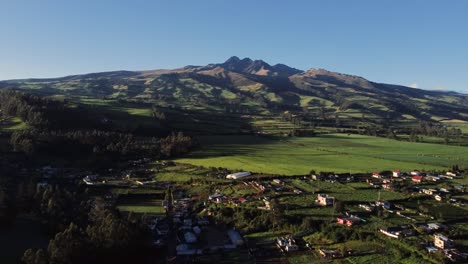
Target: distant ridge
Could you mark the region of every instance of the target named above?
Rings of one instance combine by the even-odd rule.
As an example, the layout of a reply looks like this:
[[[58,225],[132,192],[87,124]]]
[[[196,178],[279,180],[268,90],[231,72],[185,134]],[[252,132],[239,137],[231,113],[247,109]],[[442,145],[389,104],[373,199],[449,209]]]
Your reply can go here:
[[[468,121],[468,95],[449,91],[433,91],[412,88],[400,85],[377,83],[358,76],[334,72],[322,69],[311,69],[304,71],[282,64],[271,65],[264,61],[233,56],[221,63],[215,63],[202,66],[189,65],[181,68],[143,71],[116,71],[67,76],[59,78],[11,80],[0,82],[0,88],[29,89],[37,93],[58,94],[71,97],[82,96],[96,98],[116,99],[158,104],[158,105],[184,108],[191,107],[213,111],[226,111],[226,105],[236,105],[242,112],[260,114],[276,114],[287,111],[307,117],[321,116],[322,119],[342,117],[357,121],[363,119],[376,123],[401,122],[411,122],[418,120],[437,122],[443,120],[455,120]]]

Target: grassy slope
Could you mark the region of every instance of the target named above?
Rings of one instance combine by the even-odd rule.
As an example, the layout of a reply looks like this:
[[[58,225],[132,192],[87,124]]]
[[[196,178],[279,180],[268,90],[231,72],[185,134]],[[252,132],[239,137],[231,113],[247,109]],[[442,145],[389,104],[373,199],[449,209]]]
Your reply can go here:
[[[29,126],[18,117],[13,117],[11,118],[0,118],[0,132],[4,131],[5,132],[12,132],[16,130],[19,130],[24,129],[28,127]]]
[[[437,144],[417,143],[412,143],[372,137],[356,135],[331,134],[310,138],[291,138],[280,140],[271,140],[259,137],[243,136],[221,136],[202,139],[202,148],[177,161],[197,165],[219,167],[226,167],[232,169],[240,169],[266,173],[292,175],[301,174],[306,174],[313,169],[317,171],[354,172],[367,172],[398,169],[407,170],[415,169],[436,170],[442,170],[453,164],[457,164],[468,167],[468,149],[463,147],[449,146]]]

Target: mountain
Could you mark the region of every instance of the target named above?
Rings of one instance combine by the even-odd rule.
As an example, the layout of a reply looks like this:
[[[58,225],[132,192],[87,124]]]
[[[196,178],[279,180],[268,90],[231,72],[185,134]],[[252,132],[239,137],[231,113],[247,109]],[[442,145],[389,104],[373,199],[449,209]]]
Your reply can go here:
[[[200,66],[188,66],[176,69],[143,71],[120,71],[68,76],[60,78],[11,80],[0,82],[0,88],[22,89],[37,93],[64,97],[76,102],[95,102],[101,99],[100,105],[121,104],[130,104],[135,108],[144,108],[152,105],[164,109],[202,112],[222,115],[226,113],[253,118],[252,123],[262,123],[258,120],[279,119],[285,111],[310,123],[330,124],[340,123],[352,128],[371,124],[383,126],[404,124],[409,126],[419,120],[434,122],[453,120],[460,122],[468,122],[468,95],[451,92],[422,90],[398,85],[377,83],[361,77],[319,69],[299,70],[283,64],[271,65],[261,60],[243,59],[233,56],[224,62]]]

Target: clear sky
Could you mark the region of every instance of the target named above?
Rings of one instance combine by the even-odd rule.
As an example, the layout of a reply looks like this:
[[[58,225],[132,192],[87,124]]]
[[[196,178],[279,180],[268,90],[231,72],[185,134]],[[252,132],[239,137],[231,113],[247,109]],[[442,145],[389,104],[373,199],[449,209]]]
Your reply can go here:
[[[119,1],[112,0],[0,0],[0,79],[35,77],[56,77],[73,74],[115,70],[144,70],[166,68],[222,62],[232,55],[264,60],[269,63],[284,63],[300,69],[319,68],[362,76],[373,81],[407,85],[428,89],[444,89],[468,92],[468,1],[462,0],[443,1],[419,0],[354,0],[305,0],[271,1],[263,0],[144,0]]]

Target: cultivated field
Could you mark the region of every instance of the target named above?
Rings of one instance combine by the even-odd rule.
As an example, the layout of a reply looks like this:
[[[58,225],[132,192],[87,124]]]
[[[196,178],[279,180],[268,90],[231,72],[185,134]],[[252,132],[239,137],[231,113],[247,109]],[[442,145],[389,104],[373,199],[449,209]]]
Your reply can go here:
[[[308,174],[311,170],[320,171],[349,172],[367,172],[400,169],[406,171],[414,169],[435,170],[445,170],[454,163],[468,168],[468,148],[464,147],[443,145],[439,144],[415,143],[358,135],[334,134],[328,134],[315,137],[305,138],[284,138],[275,140],[261,137],[245,136],[214,136],[201,138],[202,147],[183,158],[176,161],[209,167],[225,167],[231,169],[236,169],[275,174],[293,175]]]

